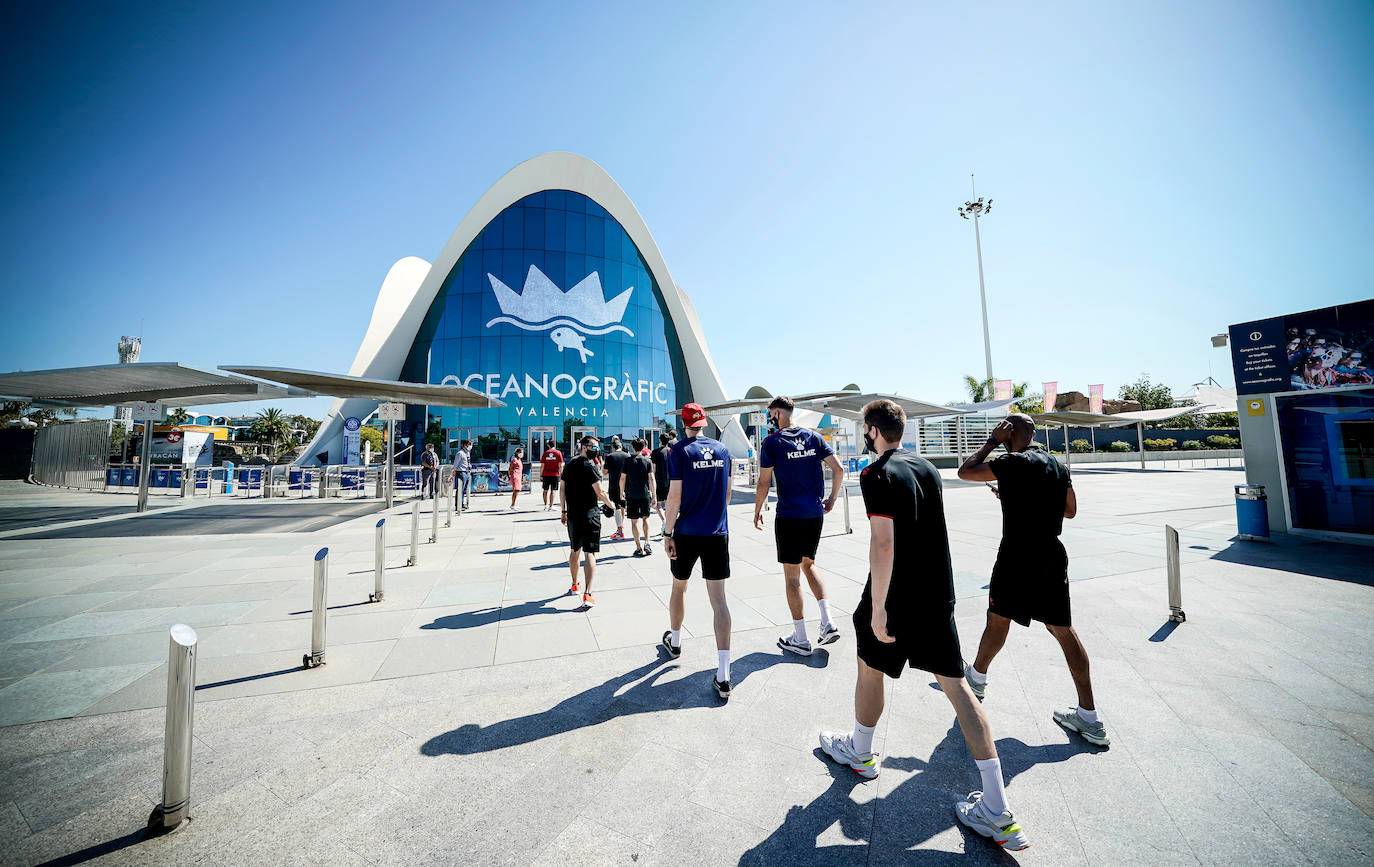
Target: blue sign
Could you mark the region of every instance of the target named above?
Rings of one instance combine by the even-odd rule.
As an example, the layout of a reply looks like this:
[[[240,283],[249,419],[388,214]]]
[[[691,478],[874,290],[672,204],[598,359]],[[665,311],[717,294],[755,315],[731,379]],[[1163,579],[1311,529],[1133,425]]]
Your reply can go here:
[[[1229,333],[1237,393],[1245,394],[1374,385],[1374,299],[1230,326]]]

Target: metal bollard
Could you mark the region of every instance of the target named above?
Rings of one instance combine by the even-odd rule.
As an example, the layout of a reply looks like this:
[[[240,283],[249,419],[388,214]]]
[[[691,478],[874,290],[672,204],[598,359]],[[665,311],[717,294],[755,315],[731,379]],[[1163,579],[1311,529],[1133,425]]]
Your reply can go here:
[[[192,627],[177,623],[170,630],[169,645],[162,802],[153,809],[147,824],[147,836],[156,836],[178,830],[189,821],[191,762],[197,635]]]
[[[1166,525],[1165,530],[1166,556],[1168,579],[1168,592],[1170,611],[1169,620],[1180,623],[1186,621],[1186,615],[1181,606],[1181,571],[1179,553],[1179,535],[1177,530],[1171,526]]]
[[[384,589],[383,585],[384,577],[385,527],[386,520],[383,518],[378,520],[376,527],[374,572],[375,570],[375,582],[374,592],[369,596],[371,602],[382,602],[384,597]]]
[[[262,472],[262,484],[261,491],[263,499],[270,499],[272,495],[272,485],[271,483],[273,466],[269,465],[264,465]]]
[[[437,543],[438,520],[439,512],[439,506],[437,496],[431,499],[432,506],[431,509],[431,536],[428,543],[432,544]]]
[[[415,566],[418,562],[418,525],[420,504],[419,500],[413,501],[411,530],[410,537],[410,555],[406,566]]]
[[[328,571],[328,547],[319,550],[315,556],[311,651],[303,656],[303,667],[307,669],[323,665],[325,661],[327,598],[326,588]]]
[[[328,468],[326,466],[321,473],[318,497],[322,499],[327,497]]]
[[[452,526],[453,512],[453,500],[446,492],[444,496],[445,504],[445,527],[448,528]]]
[[[844,516],[846,533],[851,534],[853,533],[850,517],[850,509],[848,489],[846,487],[842,489],[843,495]]]
[[[190,491],[194,492],[194,466],[189,468],[183,465],[181,480],[180,496],[184,499],[188,496],[188,486]]]

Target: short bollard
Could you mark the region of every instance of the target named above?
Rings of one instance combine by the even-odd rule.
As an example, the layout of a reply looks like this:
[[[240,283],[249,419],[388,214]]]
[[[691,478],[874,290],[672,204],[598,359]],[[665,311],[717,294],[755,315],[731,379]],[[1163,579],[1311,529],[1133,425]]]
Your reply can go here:
[[[1179,535],[1177,530],[1171,526],[1165,525],[1166,558],[1168,578],[1168,592],[1170,611],[1169,620],[1180,623],[1186,621],[1186,615],[1181,606],[1181,571],[1179,555]]]
[[[418,499],[413,502],[411,530],[410,537],[410,554],[407,562],[407,566],[415,566],[418,562],[418,526],[420,503]]]
[[[384,597],[384,589],[383,585],[384,577],[385,527],[385,518],[377,520],[376,529],[375,560],[374,564],[375,580],[374,592],[369,597],[371,602],[382,602]]]
[[[191,762],[197,635],[192,627],[177,623],[170,628],[162,797],[162,802],[153,809],[147,824],[147,836],[156,836],[176,831],[189,821]]]
[[[326,588],[328,569],[328,548],[322,548],[315,554],[311,651],[303,656],[303,667],[308,669],[325,664],[327,598]]]
[[[429,539],[430,544],[437,543],[439,510],[439,505],[437,496],[431,499],[432,506],[431,511],[431,535]]]
[[[850,509],[848,489],[846,487],[842,489],[843,498],[845,529],[846,533],[852,534],[853,530],[850,517]]]
[[[445,503],[445,512],[446,514],[444,527],[448,528],[452,526],[453,510],[453,500],[446,493],[444,497]]]

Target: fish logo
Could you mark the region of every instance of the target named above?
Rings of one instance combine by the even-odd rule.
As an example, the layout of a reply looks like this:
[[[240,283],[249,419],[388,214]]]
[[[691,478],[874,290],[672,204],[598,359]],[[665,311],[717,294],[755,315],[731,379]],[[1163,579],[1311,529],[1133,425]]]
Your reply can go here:
[[[584,364],[593,353],[585,347],[585,335],[600,335],[618,331],[633,337],[634,333],[621,323],[634,290],[631,286],[609,301],[605,299],[599,275],[595,270],[565,293],[536,266],[530,265],[521,293],[517,293],[491,273],[487,274],[502,313],[485,324],[488,328],[498,323],[507,323],[528,331],[549,331],[551,339],[560,351],[571,349],[578,352]]]

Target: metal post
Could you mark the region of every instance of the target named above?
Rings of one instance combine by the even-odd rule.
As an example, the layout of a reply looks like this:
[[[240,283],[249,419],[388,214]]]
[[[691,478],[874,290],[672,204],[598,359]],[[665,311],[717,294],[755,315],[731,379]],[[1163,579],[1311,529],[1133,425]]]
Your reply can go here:
[[[385,528],[386,520],[383,518],[378,520],[376,525],[374,570],[375,574],[374,591],[370,596],[370,600],[374,602],[382,602],[384,597],[384,565],[385,543]]]
[[[189,819],[191,763],[197,636],[193,628],[184,624],[176,624],[170,628],[163,770],[162,803],[153,809],[147,824],[147,835],[155,836],[179,830]]]
[[[150,470],[151,458],[151,442],[153,435],[153,421],[144,419],[143,437],[140,448],[140,465],[138,469],[139,481],[136,511],[140,513],[146,511],[151,474]]]
[[[437,497],[437,483],[436,485],[436,496],[431,499],[431,536],[428,543],[432,544],[437,543],[438,520],[439,512],[439,505]]]
[[[963,446],[962,423],[962,415],[955,417],[955,423],[954,434],[955,438],[957,459],[959,464],[963,464]]]
[[[394,504],[394,488],[395,484],[394,461],[395,429],[395,420],[388,420],[387,452],[385,470],[386,506],[389,510]]]
[[[181,488],[180,495],[184,500],[188,495],[188,476],[191,485],[190,490],[194,492],[194,476],[195,466],[191,465],[188,469],[187,465],[183,464],[182,469]]]
[[[1070,459],[1071,450],[1069,442],[1068,426],[1066,422],[1063,426],[1065,463],[1066,467],[1071,465],[1071,457]]]
[[[980,296],[985,353],[986,375],[988,380],[994,380],[993,368],[991,360],[989,331],[983,267],[981,256],[981,242],[979,228],[979,215],[975,213],[974,219],[976,246],[979,272]]]
[[[453,513],[453,499],[451,498],[446,490],[444,495],[445,505],[445,511],[446,515],[445,520],[445,527],[447,528],[452,526]]]
[[[311,651],[303,656],[303,667],[307,669],[323,665],[325,661],[325,650],[327,603],[326,587],[328,571],[328,547],[319,550],[315,556],[314,575]]]
[[[327,498],[327,484],[329,472],[328,466],[324,466],[321,477],[318,496],[321,500]]]
[[[1137,422],[1138,436],[1138,445],[1140,456],[1141,471],[1145,469],[1145,456],[1143,442],[1143,422]]]
[[[853,533],[850,517],[850,510],[848,490],[847,486],[842,488],[843,495],[844,515],[846,533]]]
[[[1170,611],[1169,620],[1175,622],[1184,622],[1186,617],[1181,605],[1181,572],[1179,554],[1179,532],[1171,526],[1166,525],[1165,530],[1166,556],[1168,579],[1168,591]]]
[[[406,566],[415,566],[418,562],[418,525],[420,505],[420,501],[417,499],[413,501],[410,540],[410,555]]]

